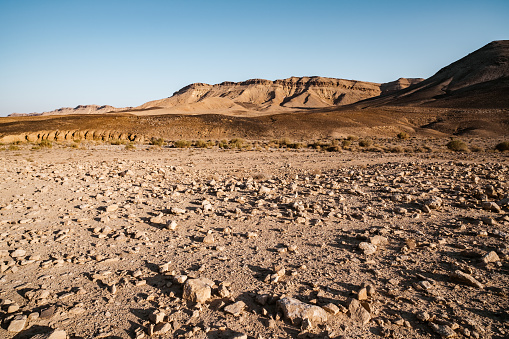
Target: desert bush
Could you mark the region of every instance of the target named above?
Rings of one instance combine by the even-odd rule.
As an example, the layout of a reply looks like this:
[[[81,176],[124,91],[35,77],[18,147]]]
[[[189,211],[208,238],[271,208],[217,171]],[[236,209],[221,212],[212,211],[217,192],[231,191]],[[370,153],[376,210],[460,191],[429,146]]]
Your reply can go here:
[[[20,149],[20,147],[14,144],[10,144],[8,148],[8,150],[15,151]]]
[[[351,145],[351,140],[347,139],[343,140],[342,139],[341,145],[343,148],[348,147],[352,146]]]
[[[239,138],[235,138],[230,140],[230,144],[231,148],[235,148],[240,149],[244,146],[245,141],[243,139]]]
[[[125,149],[128,150],[132,150],[136,149],[136,145],[135,147],[134,143],[130,142],[131,143],[126,144]]]
[[[220,142],[219,140],[218,146],[219,148],[224,149],[229,149],[230,147],[230,146],[227,140],[221,140]]]
[[[174,147],[179,148],[187,148],[191,146],[191,142],[187,140],[179,140],[174,142]]]
[[[471,146],[470,149],[472,152],[482,152],[484,149],[482,147],[478,146]]]
[[[505,151],[509,151],[509,141],[505,141],[500,143],[495,146],[495,149],[502,152]]]
[[[77,149],[79,148],[79,143],[74,142],[76,143],[71,144],[71,147]]]
[[[51,148],[53,145],[51,141],[46,139],[45,139],[38,143],[39,147],[44,148]]]
[[[446,145],[448,149],[449,149],[456,152],[464,151],[468,151],[469,150],[467,144],[461,140],[459,139],[453,139]]]
[[[163,138],[153,138],[155,137],[151,138],[150,142],[148,143],[151,145],[158,146],[162,147],[165,143]]]
[[[403,153],[404,151],[403,147],[399,146],[394,146],[396,147],[392,147],[390,150],[391,153]]]
[[[373,143],[372,140],[368,139],[361,139],[363,140],[359,140],[359,146],[362,147],[370,147],[372,144]]]
[[[194,146],[198,148],[205,148],[207,147],[207,143],[205,141],[201,140],[198,140],[194,142]]]
[[[126,141],[118,139],[112,139],[114,140],[110,140],[109,143],[112,145],[122,145],[127,143]]]
[[[351,141],[355,141],[359,139],[358,138],[357,136],[349,135],[348,137],[347,135],[347,140]]]
[[[407,139],[409,138],[409,134],[406,132],[403,131],[397,134],[397,138],[401,140]]]

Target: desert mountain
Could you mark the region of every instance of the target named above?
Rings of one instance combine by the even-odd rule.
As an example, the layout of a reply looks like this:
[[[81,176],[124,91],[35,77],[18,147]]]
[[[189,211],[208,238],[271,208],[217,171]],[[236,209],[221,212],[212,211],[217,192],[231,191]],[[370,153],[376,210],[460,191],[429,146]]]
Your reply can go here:
[[[348,105],[365,99],[400,90],[423,80],[419,78],[413,79],[401,78],[395,81],[383,84],[359,81],[319,77],[291,77],[291,78],[273,81],[261,79],[253,79],[242,82],[224,82],[220,84],[212,85],[201,83],[195,83],[187,86],[176,92],[169,98],[151,101],[134,108],[116,108],[112,106],[82,105],[72,108],[62,108],[49,112],[25,114],[13,114],[10,116],[43,115],[96,114],[123,112],[132,113],[140,115],[167,114],[197,114],[214,113],[234,115],[255,115],[288,112],[303,109]]]
[[[383,93],[390,93],[419,82],[424,79],[399,79],[393,82],[383,84],[341,79],[318,77],[291,77],[291,78],[273,81],[261,79],[253,79],[242,82],[225,82],[214,85],[199,83],[189,85],[176,92],[169,98],[147,102],[133,110],[142,111],[163,110],[167,113],[181,113],[230,112],[244,113],[248,112],[265,113],[271,113],[291,111],[298,109],[318,108],[351,104],[365,99],[378,96]]]
[[[103,106],[95,105],[79,105],[74,108],[69,107],[65,107],[51,111],[40,113],[14,113],[9,116],[26,116],[49,115],[58,115],[81,114],[100,114],[111,113],[120,111],[124,111],[131,108],[116,108],[112,106],[108,105],[101,105]]]
[[[391,93],[359,103],[362,107],[385,106],[421,106],[459,108],[509,108],[509,40],[502,41],[494,41],[473,52],[461,59],[443,68],[431,77],[423,81],[396,92]]]

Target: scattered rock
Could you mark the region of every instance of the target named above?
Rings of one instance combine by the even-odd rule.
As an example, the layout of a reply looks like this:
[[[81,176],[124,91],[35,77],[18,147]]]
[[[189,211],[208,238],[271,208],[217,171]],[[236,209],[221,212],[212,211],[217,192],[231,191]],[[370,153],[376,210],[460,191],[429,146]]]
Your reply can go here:
[[[239,316],[246,306],[244,302],[243,301],[239,301],[235,303],[224,307],[224,311],[227,313],[229,313],[235,316]]]
[[[314,324],[321,324],[327,320],[327,315],[326,311],[322,308],[317,306],[307,304],[293,298],[285,297],[277,302],[278,307],[281,308],[286,318],[290,320],[293,324],[297,325],[301,324],[304,319],[308,319]]]
[[[463,272],[459,270],[454,271],[456,272],[451,273],[450,277],[455,281],[469,286],[476,287],[482,289],[484,288],[483,284],[482,284],[470,275]]]
[[[12,332],[21,332],[24,328],[26,324],[27,320],[27,316],[25,315],[16,315],[10,323],[7,329],[7,331]]]
[[[183,290],[183,297],[184,299],[199,303],[204,303],[210,299],[211,295],[211,286],[215,285],[211,280],[204,278],[199,278],[195,279],[189,279],[185,282]]]
[[[365,309],[359,301],[355,299],[351,299],[349,304],[348,306],[349,314],[352,319],[353,320],[362,324],[363,325],[367,324],[370,321],[371,317],[370,313]]]

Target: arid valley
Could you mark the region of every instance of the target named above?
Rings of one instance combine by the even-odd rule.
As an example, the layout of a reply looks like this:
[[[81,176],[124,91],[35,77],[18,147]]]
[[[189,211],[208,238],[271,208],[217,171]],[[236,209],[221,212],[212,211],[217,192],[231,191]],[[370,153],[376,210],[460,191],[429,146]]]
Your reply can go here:
[[[383,84],[319,77],[290,78],[276,81],[253,79],[241,83],[191,84],[167,98],[128,108],[88,105],[35,114],[14,115],[0,119],[0,305],[0,338],[137,338],[508,338],[509,330],[509,41],[495,41],[442,69],[429,79],[401,79]]]

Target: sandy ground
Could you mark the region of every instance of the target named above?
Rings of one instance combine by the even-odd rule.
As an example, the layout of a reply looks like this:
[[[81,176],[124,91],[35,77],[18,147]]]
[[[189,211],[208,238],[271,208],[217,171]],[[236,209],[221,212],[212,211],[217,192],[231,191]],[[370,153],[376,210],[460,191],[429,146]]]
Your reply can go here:
[[[460,154],[449,152],[410,154],[364,153],[357,152],[325,153],[312,150],[237,151],[229,150],[148,148],[125,151],[124,146],[103,145],[86,150],[56,147],[48,150],[0,151],[0,262],[1,338],[30,338],[40,333],[57,337],[84,338],[139,338],[144,337],[181,338],[438,338],[442,337],[503,338],[509,337],[509,246],[508,153],[487,152]],[[290,297],[304,303],[292,310],[285,306]],[[184,292],[194,286],[192,282],[202,283],[199,291]]]

